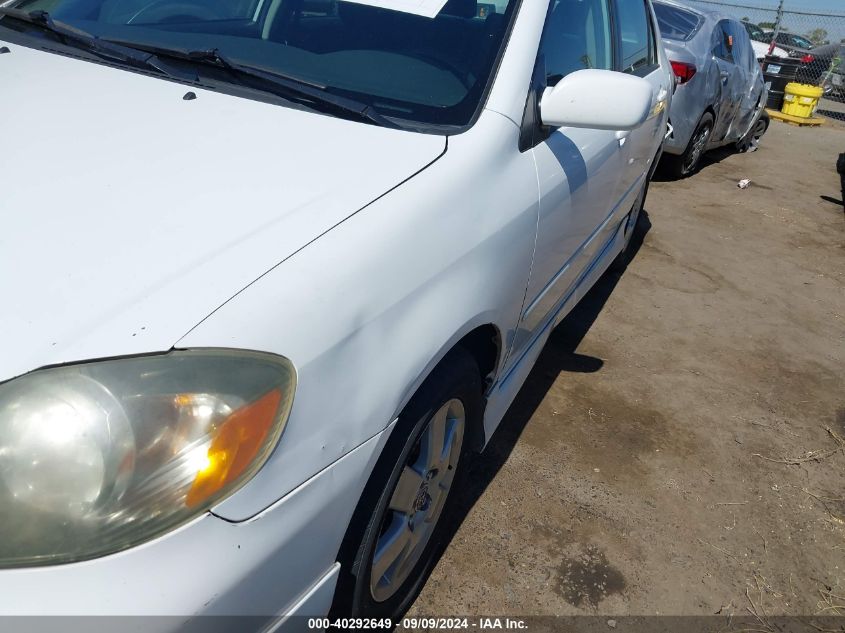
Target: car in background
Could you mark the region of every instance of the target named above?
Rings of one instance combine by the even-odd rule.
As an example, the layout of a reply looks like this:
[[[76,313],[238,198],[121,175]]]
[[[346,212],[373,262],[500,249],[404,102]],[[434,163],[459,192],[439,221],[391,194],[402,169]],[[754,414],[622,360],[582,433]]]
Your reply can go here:
[[[845,45],[840,45],[840,50],[832,62],[830,70],[822,77],[821,86],[823,87],[825,95],[839,99],[845,98]]]
[[[765,43],[754,40],[749,40],[755,56],[758,62],[762,62],[766,56],[771,55],[777,57],[788,57],[788,51],[777,46],[773,48],[771,53],[769,53],[770,45]]]
[[[748,33],[751,40],[766,43],[765,31],[758,25],[746,20],[740,21]],[[768,42],[771,42],[770,38]]]
[[[793,50],[792,56],[800,56],[801,62],[796,75],[796,80],[801,83],[815,85],[819,85],[833,66],[836,59],[839,58],[842,45],[838,43],[833,44],[818,46],[808,50],[804,51]]]
[[[673,79],[649,0],[498,0],[480,14],[476,0],[318,0],[5,0],[0,7],[0,116],[5,122],[0,157],[0,296],[0,615],[159,615],[140,624],[145,630],[307,630],[305,616],[356,617],[335,626],[393,627],[420,590],[462,507],[453,505],[469,459],[489,442],[554,329],[610,267],[623,268],[666,132]]]
[[[763,41],[774,41],[778,45],[791,53],[795,52],[804,53],[814,48],[814,44],[807,38],[802,36],[785,31],[779,31],[776,36],[773,31],[765,31],[764,34],[765,39]]]
[[[825,75],[831,68],[833,61],[839,53],[841,43],[831,44],[815,45],[807,38],[793,33],[781,31],[775,37],[773,31],[767,31],[764,35],[770,40],[773,36],[779,46],[787,51],[790,57],[799,58],[801,62],[796,75],[796,82],[813,85],[819,85]]]
[[[695,172],[705,151],[734,143],[741,151],[755,146],[767,129],[769,120],[764,108],[767,96],[767,89],[747,31],[740,21],[717,12],[694,9],[673,0],[657,0],[654,5],[665,48],[677,79],[670,112],[671,133],[664,144],[663,164],[673,177],[685,177]]]
[[[771,39],[767,41],[764,30],[759,25],[743,20],[742,23],[749,35],[755,55],[758,61],[762,62],[767,55],[771,55],[779,57],[788,57],[788,51],[776,45],[769,54]]]

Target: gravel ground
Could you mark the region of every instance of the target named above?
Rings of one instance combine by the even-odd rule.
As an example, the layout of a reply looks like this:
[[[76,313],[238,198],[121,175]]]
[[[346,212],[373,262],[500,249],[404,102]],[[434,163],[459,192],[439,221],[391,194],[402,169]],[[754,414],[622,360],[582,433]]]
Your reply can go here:
[[[622,277],[608,275],[554,333],[533,372],[484,455],[471,467],[452,538],[409,615],[660,614],[801,614],[833,613],[827,606],[845,604],[845,324],[845,225],[835,156],[845,150],[845,127],[799,128],[774,121],[758,153],[742,155],[717,152],[699,174],[682,182],[655,182],[646,203],[638,253]],[[747,191],[736,188],[741,177],[753,180]]]

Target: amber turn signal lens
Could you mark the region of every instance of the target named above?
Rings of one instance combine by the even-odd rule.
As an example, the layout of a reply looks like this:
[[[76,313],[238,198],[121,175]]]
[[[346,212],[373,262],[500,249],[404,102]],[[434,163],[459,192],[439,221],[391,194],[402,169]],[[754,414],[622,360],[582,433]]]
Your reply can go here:
[[[207,452],[207,462],[203,469],[198,472],[185,500],[186,505],[190,507],[197,506],[242,475],[258,455],[268,435],[274,427],[283,395],[279,389],[274,389],[257,400],[233,412],[220,426]]]

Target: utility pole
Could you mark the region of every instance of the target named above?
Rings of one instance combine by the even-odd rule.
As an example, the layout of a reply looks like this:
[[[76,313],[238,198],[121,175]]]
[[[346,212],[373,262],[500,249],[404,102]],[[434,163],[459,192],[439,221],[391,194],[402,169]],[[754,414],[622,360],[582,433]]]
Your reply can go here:
[[[782,22],[783,14],[783,10],[784,0],[779,0],[779,5],[777,10],[777,14],[775,24],[773,31],[772,40],[767,54],[771,55],[776,45],[777,37],[780,31]]]

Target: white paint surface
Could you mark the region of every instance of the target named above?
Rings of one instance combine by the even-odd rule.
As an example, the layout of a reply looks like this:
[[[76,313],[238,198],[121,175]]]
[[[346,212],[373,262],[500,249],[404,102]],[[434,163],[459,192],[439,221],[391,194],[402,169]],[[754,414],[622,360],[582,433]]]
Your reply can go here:
[[[448,0],[343,0],[350,3],[359,4],[382,8],[414,14],[430,18],[434,18],[443,8]]]

